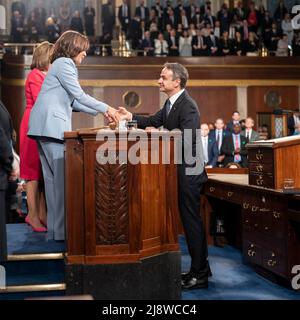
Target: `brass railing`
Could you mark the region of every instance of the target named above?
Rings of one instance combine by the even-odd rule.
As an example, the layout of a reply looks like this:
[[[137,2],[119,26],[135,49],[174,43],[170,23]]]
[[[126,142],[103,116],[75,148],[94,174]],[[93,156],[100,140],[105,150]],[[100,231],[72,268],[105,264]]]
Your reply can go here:
[[[91,43],[91,48],[93,51],[93,55],[100,56],[106,56],[110,55],[120,57],[130,57],[139,55],[145,55],[144,50],[136,50],[130,49],[129,45],[115,41],[114,44],[109,44]],[[11,53],[16,55],[25,54],[31,55],[33,53],[34,49],[39,43],[4,43],[0,49],[0,59],[4,53],[9,51]]]

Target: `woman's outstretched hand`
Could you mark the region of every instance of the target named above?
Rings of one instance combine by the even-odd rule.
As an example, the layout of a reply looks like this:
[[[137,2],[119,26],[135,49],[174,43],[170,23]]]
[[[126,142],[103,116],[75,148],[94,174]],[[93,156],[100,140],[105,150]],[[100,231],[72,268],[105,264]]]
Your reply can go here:
[[[115,108],[109,107],[106,113],[105,114],[106,117],[108,118],[109,122],[113,122],[118,123],[120,119],[120,115],[118,111]]]

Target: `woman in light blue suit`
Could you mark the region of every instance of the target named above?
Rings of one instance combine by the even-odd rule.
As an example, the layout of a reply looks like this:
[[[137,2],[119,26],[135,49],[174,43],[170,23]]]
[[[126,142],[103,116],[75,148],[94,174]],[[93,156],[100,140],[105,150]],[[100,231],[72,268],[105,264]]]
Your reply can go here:
[[[103,103],[84,93],[78,81],[78,73],[76,65],[80,64],[85,57],[89,46],[89,41],[85,36],[75,31],[65,31],[55,44],[52,55],[50,59],[52,64],[46,76],[41,89],[30,116],[28,136],[32,137],[37,140],[39,149],[45,183],[45,188],[48,216],[47,221],[48,235],[49,239],[60,240],[65,240],[64,193],[64,131],[71,131],[71,119],[73,110],[86,112],[96,116],[100,112],[104,114],[108,117],[118,121],[118,114],[115,109]]]

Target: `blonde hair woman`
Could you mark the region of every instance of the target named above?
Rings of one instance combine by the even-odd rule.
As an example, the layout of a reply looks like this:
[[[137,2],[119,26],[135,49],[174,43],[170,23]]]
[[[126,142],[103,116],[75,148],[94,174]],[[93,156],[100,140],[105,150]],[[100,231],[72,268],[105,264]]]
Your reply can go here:
[[[43,42],[37,46],[34,52],[31,67],[31,71],[28,75],[25,86],[26,106],[24,114],[21,122],[20,131],[20,177],[27,181],[26,186],[28,210],[28,214],[25,221],[30,225],[35,232],[47,232],[46,223],[47,219],[46,212],[45,198],[43,189],[43,179],[40,160],[36,141],[27,136],[29,119],[32,109],[40,91],[43,82],[48,70],[50,63],[50,56],[53,44],[47,42]]]

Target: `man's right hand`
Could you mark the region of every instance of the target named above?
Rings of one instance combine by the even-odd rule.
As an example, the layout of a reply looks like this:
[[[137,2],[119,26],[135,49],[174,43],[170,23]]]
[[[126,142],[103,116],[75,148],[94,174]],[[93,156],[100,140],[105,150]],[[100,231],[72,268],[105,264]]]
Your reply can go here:
[[[119,107],[117,112],[118,112],[120,119],[118,120],[124,120],[131,121],[133,117],[132,113],[128,111],[123,107]]]

